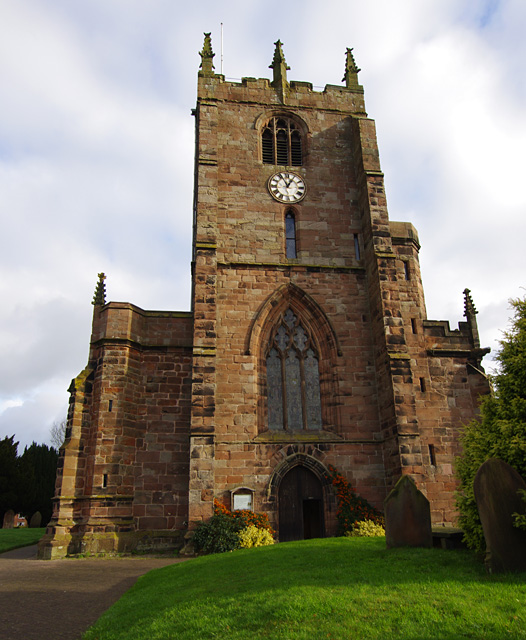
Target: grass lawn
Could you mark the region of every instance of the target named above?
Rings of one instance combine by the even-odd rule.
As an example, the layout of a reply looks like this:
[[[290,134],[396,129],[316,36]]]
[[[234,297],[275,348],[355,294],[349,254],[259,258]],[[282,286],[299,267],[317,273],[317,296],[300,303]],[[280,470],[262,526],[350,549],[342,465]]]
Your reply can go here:
[[[435,549],[385,549],[385,538],[333,538],[295,542],[198,558],[150,572],[139,580],[84,636],[84,640],[175,640],[200,640],[216,638],[234,640],[269,638],[273,640],[364,639],[440,640],[526,638],[526,573],[488,576],[480,563],[470,552]]]
[[[32,545],[37,543],[39,539],[45,534],[45,528],[25,528],[0,529],[0,553],[20,547]]]

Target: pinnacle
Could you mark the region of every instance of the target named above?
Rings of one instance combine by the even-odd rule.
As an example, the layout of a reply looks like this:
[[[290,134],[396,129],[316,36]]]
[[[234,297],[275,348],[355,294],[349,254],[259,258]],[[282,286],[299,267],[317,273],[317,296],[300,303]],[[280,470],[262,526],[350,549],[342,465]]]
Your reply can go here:
[[[98,281],[96,286],[94,295],[92,303],[95,306],[101,306],[106,304],[106,296],[105,285],[104,281],[106,278],[105,274],[102,272],[98,274]]]
[[[198,54],[201,56],[201,63],[200,68],[199,75],[206,77],[210,77],[215,75],[214,70],[213,59],[215,55],[212,49],[211,36],[211,32],[207,33],[204,33],[204,42],[202,51]]]
[[[341,80],[346,83],[346,87],[348,88],[359,87],[358,78],[358,74],[361,70],[357,66],[352,53],[353,49],[348,47],[346,50],[346,61],[344,78]]]

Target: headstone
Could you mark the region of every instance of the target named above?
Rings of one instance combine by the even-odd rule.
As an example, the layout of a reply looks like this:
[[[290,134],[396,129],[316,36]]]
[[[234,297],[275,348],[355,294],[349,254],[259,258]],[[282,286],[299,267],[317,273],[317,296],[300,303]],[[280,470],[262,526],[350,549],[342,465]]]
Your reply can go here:
[[[516,470],[505,462],[496,458],[491,458],[481,465],[474,479],[474,493],[486,543],[486,566],[490,572],[513,571],[526,571],[526,532],[513,526],[512,513],[525,513],[525,504],[519,490],[526,490],[526,483]]]
[[[9,510],[5,512],[3,522],[3,528],[5,529],[9,529],[14,528],[14,519],[15,515],[13,510]]]
[[[30,520],[29,527],[32,528],[39,528],[41,525],[42,518],[41,513],[37,510],[32,516]]]
[[[388,548],[405,546],[416,547],[432,547],[432,534],[430,508],[429,502],[422,492],[418,490],[414,481],[409,475],[403,475],[384,501],[385,515],[386,543]]]

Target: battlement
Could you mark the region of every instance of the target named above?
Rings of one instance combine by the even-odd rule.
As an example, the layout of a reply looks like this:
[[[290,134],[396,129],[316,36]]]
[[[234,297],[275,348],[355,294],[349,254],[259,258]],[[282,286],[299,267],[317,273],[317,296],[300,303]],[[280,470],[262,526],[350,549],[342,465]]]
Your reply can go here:
[[[115,341],[127,341],[138,345],[150,347],[188,347],[192,345],[193,316],[191,312],[164,311],[156,311],[144,310],[137,306],[130,303],[120,302],[111,302],[99,307],[95,307],[91,345],[97,345],[106,340]]]
[[[198,87],[198,101],[225,101],[268,105],[269,103],[278,106],[291,108],[333,110],[346,112],[362,116],[366,116],[363,87],[349,89],[344,86],[326,85],[323,91],[315,91],[310,82],[298,82],[292,81],[289,88],[284,97],[272,87],[271,80],[264,78],[242,78],[241,82],[226,81],[223,75],[215,75],[211,77],[199,78]]]
[[[282,106],[294,108],[341,111],[365,116],[364,89],[358,84],[357,75],[359,70],[356,66],[350,49],[348,49],[343,86],[327,84],[322,91],[314,90],[312,83],[303,81],[287,81],[287,72],[290,68],[286,65],[280,41],[276,43],[276,49],[273,62],[270,66],[273,70],[273,80],[265,78],[243,77],[240,82],[225,79],[224,75],[214,73],[212,61],[215,54],[212,52],[210,34],[205,34],[205,44],[201,53],[202,62],[198,77],[198,101],[224,101]]]

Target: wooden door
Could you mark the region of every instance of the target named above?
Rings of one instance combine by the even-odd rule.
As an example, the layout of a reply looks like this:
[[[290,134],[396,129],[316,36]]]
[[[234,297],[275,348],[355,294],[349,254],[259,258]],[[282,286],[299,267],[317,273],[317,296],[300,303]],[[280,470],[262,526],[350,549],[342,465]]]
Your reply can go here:
[[[323,515],[323,497],[321,483],[314,473],[302,466],[296,466],[287,473],[280,484],[278,497],[279,503],[279,538],[281,542],[286,541],[324,536]]]

